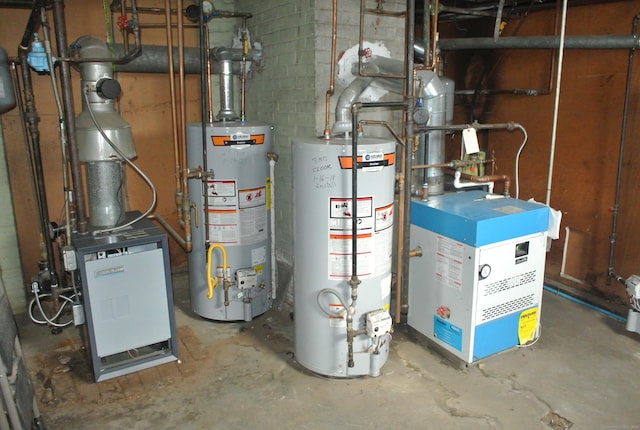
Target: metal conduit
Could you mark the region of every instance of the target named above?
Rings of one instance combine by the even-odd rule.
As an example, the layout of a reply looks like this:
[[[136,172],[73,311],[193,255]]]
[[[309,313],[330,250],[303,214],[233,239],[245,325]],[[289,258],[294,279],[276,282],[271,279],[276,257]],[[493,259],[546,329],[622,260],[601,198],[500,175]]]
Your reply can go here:
[[[442,50],[496,49],[551,49],[560,48],[560,36],[529,36],[527,37],[502,37],[495,40],[492,38],[472,38],[450,39],[441,39],[438,43],[438,47]],[[636,35],[587,35],[583,36],[566,36],[564,42],[564,49],[634,49],[640,46],[640,41]],[[419,46],[416,48],[414,43],[414,50],[425,50]]]

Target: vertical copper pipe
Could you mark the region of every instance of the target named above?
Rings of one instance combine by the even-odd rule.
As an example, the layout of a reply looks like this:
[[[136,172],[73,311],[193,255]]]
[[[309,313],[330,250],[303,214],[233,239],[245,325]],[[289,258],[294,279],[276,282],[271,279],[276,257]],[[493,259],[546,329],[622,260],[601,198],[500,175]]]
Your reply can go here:
[[[209,123],[213,123],[214,119],[213,110],[213,106],[211,78],[211,60],[209,34],[208,26],[204,22],[200,30],[205,33],[204,38],[206,63],[206,71],[207,69],[206,77],[207,99],[206,108],[207,106],[207,118]]]
[[[174,172],[176,180],[176,193],[181,192],[180,169],[180,155],[177,117],[175,79],[174,77],[173,50],[173,39],[171,21],[171,0],[165,0],[165,17],[168,61],[171,104],[172,124],[172,132],[174,151],[175,172]]]
[[[324,136],[327,140],[331,137],[330,122],[330,101],[331,97],[334,93],[335,87],[335,75],[336,53],[337,29],[337,0],[333,0],[332,19],[332,38],[331,47],[330,70],[330,81],[329,88],[326,93],[325,106],[325,123]]]
[[[180,134],[179,139],[181,151],[181,155],[180,164],[183,178],[182,185],[182,189],[183,195],[186,195],[187,189],[187,162],[186,139],[185,131],[186,127],[186,98],[185,81],[184,58],[184,44],[183,7],[183,0],[177,0],[177,20],[178,42],[179,86],[180,100],[179,113],[180,111],[179,126]]]

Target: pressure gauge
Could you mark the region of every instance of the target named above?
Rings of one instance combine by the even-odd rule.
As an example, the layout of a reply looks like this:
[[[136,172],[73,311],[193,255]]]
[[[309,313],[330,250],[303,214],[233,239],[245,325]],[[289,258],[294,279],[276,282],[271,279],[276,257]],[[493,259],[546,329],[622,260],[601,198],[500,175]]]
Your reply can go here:
[[[414,122],[420,125],[426,124],[428,122],[429,118],[429,114],[428,110],[422,107],[419,107],[414,110],[413,117]]]
[[[491,272],[491,268],[490,265],[486,264],[483,264],[479,269],[479,276],[481,280],[484,279],[485,279],[489,276]]]

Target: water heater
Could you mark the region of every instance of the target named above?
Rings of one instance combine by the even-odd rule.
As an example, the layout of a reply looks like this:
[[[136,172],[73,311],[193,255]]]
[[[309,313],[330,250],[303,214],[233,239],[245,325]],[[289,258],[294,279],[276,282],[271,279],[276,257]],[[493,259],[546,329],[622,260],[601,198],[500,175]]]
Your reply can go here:
[[[192,217],[192,251],[189,255],[189,268],[191,307],[196,314],[209,319],[223,321],[250,320],[270,309],[272,293],[271,276],[272,264],[270,250],[270,214],[269,161],[267,157],[273,146],[273,126],[237,121],[222,121],[204,125],[205,136],[203,149],[203,123],[191,123],[187,125],[188,160],[189,166],[198,166],[212,172],[203,182],[193,180],[189,185],[189,197],[195,204],[199,213],[197,217]],[[208,294],[208,276],[217,277],[216,267],[222,267],[222,258],[218,252],[208,253],[208,247],[217,244],[225,249],[233,284],[225,289],[222,284],[213,291],[212,298]],[[211,273],[208,273],[208,254],[212,257]]]
[[[388,356],[390,339],[391,319],[388,312],[391,288],[392,241],[394,212],[395,142],[376,138],[359,138],[357,149],[357,166],[353,166],[351,139],[343,138],[324,139],[312,137],[293,140],[294,214],[294,299],[295,357],[301,365],[319,374],[335,377],[348,377],[366,375],[377,376]],[[350,284],[352,265],[352,216],[354,210],[357,218],[357,274],[360,281],[356,303],[353,307]],[[357,167],[357,208],[352,207],[352,167]],[[347,311],[352,313],[353,343],[349,345]]]

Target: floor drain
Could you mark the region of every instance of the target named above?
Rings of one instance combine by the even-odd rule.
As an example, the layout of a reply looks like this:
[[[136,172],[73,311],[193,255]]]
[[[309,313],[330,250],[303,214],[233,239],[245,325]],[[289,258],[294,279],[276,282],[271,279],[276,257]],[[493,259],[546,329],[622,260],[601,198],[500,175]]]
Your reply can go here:
[[[565,430],[570,429],[573,425],[573,423],[567,419],[553,412],[550,412],[544,416],[541,420],[550,427],[555,430]]]

